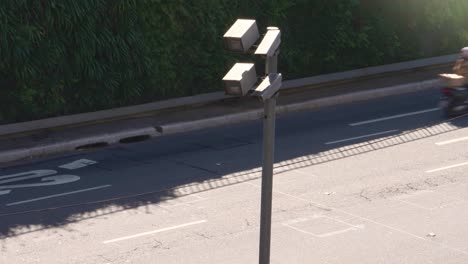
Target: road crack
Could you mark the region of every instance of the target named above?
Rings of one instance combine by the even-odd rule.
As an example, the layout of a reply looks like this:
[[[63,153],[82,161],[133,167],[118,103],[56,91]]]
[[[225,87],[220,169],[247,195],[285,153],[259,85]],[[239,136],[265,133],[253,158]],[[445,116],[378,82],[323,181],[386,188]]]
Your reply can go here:
[[[359,196],[367,201],[371,202],[373,200],[371,199],[366,195],[363,193],[368,191],[366,189],[362,189],[364,190],[361,190],[360,194],[361,195]]]

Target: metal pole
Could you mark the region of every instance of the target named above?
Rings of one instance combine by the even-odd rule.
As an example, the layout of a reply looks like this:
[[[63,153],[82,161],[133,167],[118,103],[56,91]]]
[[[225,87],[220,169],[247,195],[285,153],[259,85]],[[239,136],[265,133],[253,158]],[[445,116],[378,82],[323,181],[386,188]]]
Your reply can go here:
[[[271,222],[272,200],[273,174],[274,151],[275,133],[275,116],[276,97],[266,100],[264,105],[265,113],[263,129],[263,162],[262,175],[261,198],[261,212],[260,235],[260,247],[259,264],[269,264],[270,254]]]
[[[275,135],[276,103],[276,95],[271,98],[266,100],[264,103],[263,140],[263,156],[262,175],[261,198],[261,212],[259,258],[259,264],[270,264],[271,228],[272,195],[273,189],[273,171],[274,157]],[[277,73],[277,53],[271,57],[267,57],[266,64],[266,73]]]
[[[279,51],[276,51],[276,52],[273,56],[269,57],[266,58],[266,62],[265,67],[266,74],[273,73],[277,73],[277,67],[278,55]]]

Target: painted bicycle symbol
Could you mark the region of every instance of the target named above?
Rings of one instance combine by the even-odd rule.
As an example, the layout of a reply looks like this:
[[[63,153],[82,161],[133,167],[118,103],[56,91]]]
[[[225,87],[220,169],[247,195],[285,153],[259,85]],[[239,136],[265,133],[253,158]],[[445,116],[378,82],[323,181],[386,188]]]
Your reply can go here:
[[[35,170],[32,171],[15,174],[3,176],[0,176],[0,195],[5,195],[11,193],[12,189],[22,188],[37,187],[56,185],[74,182],[80,180],[80,177],[75,175],[66,175],[68,174],[61,175],[57,175],[58,172],[54,170]],[[34,183],[18,183],[23,181],[40,178],[40,182]]]
[[[34,170],[15,174],[0,176],[0,195],[5,195],[11,193],[13,189],[24,188],[38,187],[58,185],[63,184],[74,182],[80,180],[80,176],[74,175],[64,174],[60,174],[55,170],[43,169],[45,170]],[[70,163],[59,166],[61,168],[71,170],[82,168],[94,164],[98,162],[90,160],[82,159]],[[38,179],[38,182],[29,182],[33,179]]]

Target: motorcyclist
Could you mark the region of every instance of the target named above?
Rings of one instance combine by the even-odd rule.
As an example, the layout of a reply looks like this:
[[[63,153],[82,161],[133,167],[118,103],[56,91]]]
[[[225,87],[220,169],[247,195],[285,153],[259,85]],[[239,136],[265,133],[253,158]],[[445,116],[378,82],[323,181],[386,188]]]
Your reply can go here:
[[[468,47],[465,47],[461,49],[461,51],[459,59],[457,59],[453,68],[454,73],[460,75],[467,77],[468,77]]]
[[[453,68],[453,74],[439,74],[446,82],[446,86],[442,90],[443,95],[441,99],[441,105],[444,110],[446,116],[451,117],[464,113],[468,107],[467,106],[466,102],[468,98],[467,88],[468,80],[468,46],[461,49],[459,58],[457,59]]]

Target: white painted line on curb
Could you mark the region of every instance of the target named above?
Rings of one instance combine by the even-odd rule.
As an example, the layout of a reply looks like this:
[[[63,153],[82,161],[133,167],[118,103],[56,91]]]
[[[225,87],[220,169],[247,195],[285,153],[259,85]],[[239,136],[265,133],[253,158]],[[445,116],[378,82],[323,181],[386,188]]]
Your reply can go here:
[[[399,130],[388,130],[390,131],[386,131],[370,134],[361,136],[350,138],[334,141],[329,142],[325,143],[327,145],[339,143],[343,142],[350,141],[358,139],[366,138],[379,135],[387,134],[396,132]]]
[[[105,241],[102,242],[105,244],[121,241],[135,238],[139,237],[153,234],[167,231],[185,227],[189,226],[204,223],[208,221],[206,220],[199,220],[201,221],[197,221],[179,225],[171,227],[165,228],[147,232],[137,234],[123,237]]]
[[[100,189],[110,187],[113,185],[102,185],[104,186],[100,186],[84,189],[75,191],[64,193],[47,196],[41,197],[36,198],[22,201],[15,202],[7,204],[5,205],[8,206],[17,205],[27,203],[53,198],[63,196],[79,193],[84,192]]]
[[[468,165],[468,162],[466,162],[464,163],[456,164],[449,166],[439,168],[431,170],[426,171],[426,173],[431,173],[440,171],[449,169],[459,167]]]
[[[459,138],[445,141],[434,143],[439,146],[440,146],[449,144],[458,142],[468,140],[468,137],[461,137],[463,138]]]
[[[74,161],[70,163],[69,163],[59,166],[59,168],[62,168],[70,170],[80,169],[81,168],[98,163],[99,162],[91,160],[85,159],[82,159]]]
[[[393,119],[404,117],[421,114],[431,112],[438,111],[441,109],[437,108],[431,108],[433,109],[429,109],[413,112],[396,115],[386,117],[375,119],[359,122],[349,124],[349,126],[357,126],[372,123],[388,120]]]

